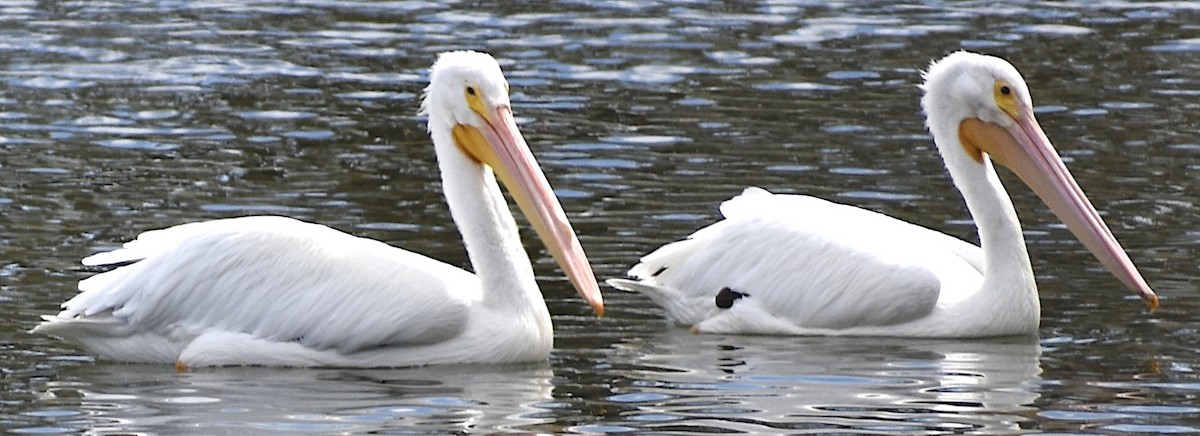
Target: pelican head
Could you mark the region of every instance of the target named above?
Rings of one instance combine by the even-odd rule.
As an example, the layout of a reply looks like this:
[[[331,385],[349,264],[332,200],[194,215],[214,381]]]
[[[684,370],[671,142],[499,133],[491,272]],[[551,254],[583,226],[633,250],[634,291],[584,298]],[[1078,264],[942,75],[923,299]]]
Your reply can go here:
[[[960,51],[933,63],[924,75],[922,104],[927,116],[927,124],[952,174],[989,172],[992,160],[1011,169],[1055,214],[1106,268],[1154,309],[1159,299],[1142,277],[1069,172],[1035,119],[1028,87],[1016,68],[1001,58]]]
[[[454,51],[440,54],[430,73],[430,79],[421,108],[421,112],[428,114],[432,122],[444,122],[450,129],[455,125],[462,125],[482,129],[487,125],[488,117],[482,112],[486,109],[511,108],[509,97],[509,85],[496,60],[489,54],[471,51]],[[429,128],[432,132],[437,126],[431,122]]]
[[[506,186],[521,210],[578,292],[599,316],[603,313],[603,305],[597,282],[581,246],[563,210],[514,121],[509,96],[509,86],[496,60],[488,54],[470,51],[441,53],[431,70],[430,83],[426,89],[421,111],[429,116],[429,130],[434,133],[444,131],[451,132],[453,146],[472,163],[490,168],[500,182]]]

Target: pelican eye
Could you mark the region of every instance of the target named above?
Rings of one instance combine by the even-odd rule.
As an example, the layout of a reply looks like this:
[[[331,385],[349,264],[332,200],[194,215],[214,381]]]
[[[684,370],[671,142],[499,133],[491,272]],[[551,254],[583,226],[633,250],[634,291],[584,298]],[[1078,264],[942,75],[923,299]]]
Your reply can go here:
[[[993,98],[996,106],[1012,118],[1019,118],[1020,111],[1018,110],[1019,104],[1017,97],[1010,84],[1004,81],[997,80],[994,85],[994,93]]]
[[[465,97],[468,105],[472,111],[485,119],[490,119],[488,114],[487,105],[484,101],[483,91],[474,85],[467,85],[465,88]]]

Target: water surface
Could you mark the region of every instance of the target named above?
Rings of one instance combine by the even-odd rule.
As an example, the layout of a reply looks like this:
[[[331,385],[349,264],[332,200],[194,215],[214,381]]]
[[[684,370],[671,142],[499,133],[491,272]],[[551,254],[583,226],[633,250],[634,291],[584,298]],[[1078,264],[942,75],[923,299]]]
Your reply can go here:
[[[896,2],[519,2],[497,7],[445,2],[0,2],[0,395],[0,428],[12,433],[117,433],[620,432],[624,431],[925,434],[1034,432],[1131,434],[1200,431],[1195,314],[1196,172],[1200,167],[1200,7],[1186,2]],[[1004,56],[1018,66],[1031,86],[1041,125],[1163,302],[1151,315],[1008,173],[1002,173],[1022,217],[1041,292],[1044,318],[1038,337],[971,341],[693,336],[664,324],[662,312],[641,296],[607,291],[607,317],[593,319],[540,246],[529,244],[557,329],[556,350],[546,363],[508,367],[460,366],[379,370],[223,368],[176,374],[171,367],[100,362],[62,341],[25,333],[91,274],[77,259],[118,245],[144,230],[199,220],[253,214],[278,214],[314,221],[467,267],[466,257],[442,200],[433,153],[416,105],[437,51],[478,48],[496,54],[510,78],[517,121],[558,193],[600,277],[619,277],[642,254],[716,220],[718,204],[750,185],[856,204],[975,241],[973,226],[922,125],[916,85],[929,61],[961,48]]]

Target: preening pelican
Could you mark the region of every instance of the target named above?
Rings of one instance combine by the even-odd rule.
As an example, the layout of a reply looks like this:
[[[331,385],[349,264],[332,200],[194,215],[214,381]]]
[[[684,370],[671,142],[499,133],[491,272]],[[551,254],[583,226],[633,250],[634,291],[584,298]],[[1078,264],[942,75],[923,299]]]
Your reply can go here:
[[[1054,212],[1106,268],[1154,309],[1159,301],[1078,186],[1037,123],[1026,83],[1010,63],[995,57],[958,51],[932,64],[924,76],[922,105],[935,143],[978,228],[981,247],[929,229],[866,210],[800,195],[776,195],[754,187],[720,205],[724,220],[699,230],[687,239],[658,248],[628,272],[635,280],[612,279],[607,282],[618,289],[641,292],[666,309],[670,318],[698,333],[903,336],[912,337],[980,337],[1036,333],[1040,320],[1040,306],[1034,277],[1015,210],[993,167],[993,161],[1012,169]]]
[[[444,193],[476,274],[408,251],[318,225],[281,217],[257,216],[192,223],[143,233],[122,248],[84,258],[84,265],[124,265],[79,282],[80,293],[65,303],[58,316],[48,316],[32,331],[65,338],[102,357],[118,361],[175,363],[177,367],[227,365],[329,366],[373,367],[475,362],[488,363],[531,361],[547,358],[553,342],[551,319],[511,214],[496,180],[503,182],[580,295],[600,316],[604,307],[591,267],[562,209],[513,120],[506,79],[491,55],[466,51],[442,53],[433,65],[422,105],[441,171]]]

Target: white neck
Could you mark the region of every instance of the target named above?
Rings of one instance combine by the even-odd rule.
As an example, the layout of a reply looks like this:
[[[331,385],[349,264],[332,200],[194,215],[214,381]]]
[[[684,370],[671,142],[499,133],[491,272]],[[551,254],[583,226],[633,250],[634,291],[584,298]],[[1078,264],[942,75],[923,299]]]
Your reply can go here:
[[[484,306],[509,313],[512,317],[532,315],[549,331],[551,318],[538,288],[529,258],[522,245],[515,221],[490,168],[480,164],[463,154],[456,146],[449,129],[433,129],[432,135],[442,176],[443,191],[452,216],[460,232],[473,267],[481,282]]]
[[[984,278],[981,288],[971,300],[973,304],[980,304],[989,312],[996,312],[996,307],[1005,307],[1005,313],[1033,314],[1034,323],[1041,315],[1036,285],[1022,231],[1012,202],[1001,183],[990,159],[985,155],[983,163],[974,161],[964,150],[957,139],[957,123],[950,125],[930,127],[956,187],[961,191],[970,213],[977,227],[984,256]]]

